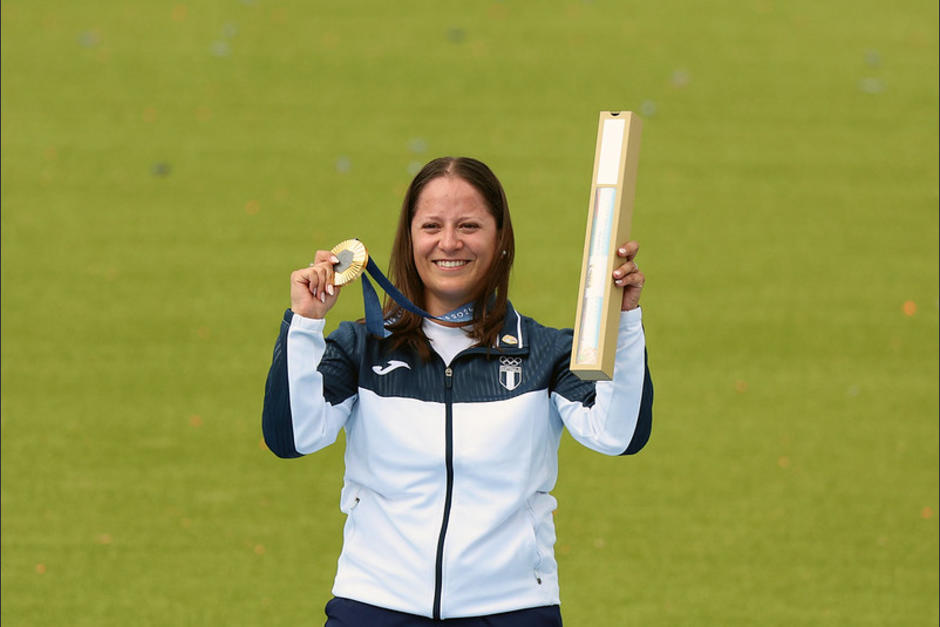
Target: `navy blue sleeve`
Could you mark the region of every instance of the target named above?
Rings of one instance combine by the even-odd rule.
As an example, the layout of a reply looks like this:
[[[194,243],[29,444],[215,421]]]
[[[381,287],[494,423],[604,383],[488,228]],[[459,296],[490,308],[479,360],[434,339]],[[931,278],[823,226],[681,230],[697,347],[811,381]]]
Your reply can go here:
[[[636,427],[630,443],[622,455],[631,455],[640,451],[647,443],[651,434],[652,416],[653,392],[653,386],[649,369],[647,352],[644,349],[644,379],[638,418]]]
[[[552,383],[552,389],[570,400],[578,399],[586,407],[593,407],[596,395],[594,382],[582,380],[570,371],[570,367],[573,333],[572,329],[564,329],[559,340],[560,348],[556,353],[555,372]],[[631,441],[621,455],[630,455],[638,453],[646,444],[650,438],[652,421],[653,387],[649,369],[647,352],[644,348],[644,378],[637,423]]]
[[[571,354],[573,339],[573,329],[567,328],[557,331],[554,340],[554,360],[551,390],[560,394],[567,399],[579,402],[586,407],[593,407],[596,395],[594,382],[583,380],[570,371]]]
[[[276,456],[284,458],[295,458],[304,455],[296,449],[293,425],[288,374],[287,339],[294,313],[288,309],[282,321],[266,383],[262,417],[262,429],[266,445]],[[344,322],[325,340],[325,350],[317,368],[323,376],[323,398],[328,403],[336,406],[357,393],[358,369],[357,361],[350,356],[357,354],[363,334],[357,333],[355,324]]]
[[[358,393],[359,375],[359,361],[355,356],[359,355],[364,349],[362,345],[365,341],[365,334],[358,332],[364,329],[364,325],[353,322],[344,321],[325,339],[326,347],[317,369],[324,377],[324,397],[327,402],[337,405]]]
[[[262,427],[265,443],[274,454],[282,458],[293,458],[302,456],[295,448],[289,390],[287,360],[287,336],[293,314],[288,308],[280,325],[280,331],[275,344],[272,362],[266,382],[262,416]]]

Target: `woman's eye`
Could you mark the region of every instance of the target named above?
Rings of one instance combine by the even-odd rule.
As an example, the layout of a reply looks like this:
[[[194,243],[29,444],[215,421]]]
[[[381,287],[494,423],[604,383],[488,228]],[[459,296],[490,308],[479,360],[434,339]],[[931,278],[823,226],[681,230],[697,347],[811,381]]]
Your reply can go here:
[[[479,226],[479,225],[475,223],[465,223],[461,225],[461,228],[465,230],[474,230],[480,227]]]

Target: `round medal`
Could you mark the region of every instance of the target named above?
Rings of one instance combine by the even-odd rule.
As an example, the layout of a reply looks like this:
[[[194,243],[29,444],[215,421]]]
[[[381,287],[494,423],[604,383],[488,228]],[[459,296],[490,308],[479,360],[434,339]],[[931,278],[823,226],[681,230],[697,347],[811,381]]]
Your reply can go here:
[[[342,242],[333,247],[331,253],[337,257],[340,263],[334,264],[334,285],[340,286],[352,281],[360,276],[368,263],[368,251],[362,242],[356,239],[350,239]]]

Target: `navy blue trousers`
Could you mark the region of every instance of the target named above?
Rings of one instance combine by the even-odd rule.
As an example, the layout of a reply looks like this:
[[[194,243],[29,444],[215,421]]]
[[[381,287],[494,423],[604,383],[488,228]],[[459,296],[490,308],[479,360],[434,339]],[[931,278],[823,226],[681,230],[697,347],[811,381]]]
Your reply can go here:
[[[325,607],[327,618],[325,627],[422,627],[442,624],[455,627],[562,627],[560,608],[556,605],[530,608],[509,612],[476,617],[455,618],[444,620],[437,620],[378,607],[349,599],[337,597],[330,600]]]

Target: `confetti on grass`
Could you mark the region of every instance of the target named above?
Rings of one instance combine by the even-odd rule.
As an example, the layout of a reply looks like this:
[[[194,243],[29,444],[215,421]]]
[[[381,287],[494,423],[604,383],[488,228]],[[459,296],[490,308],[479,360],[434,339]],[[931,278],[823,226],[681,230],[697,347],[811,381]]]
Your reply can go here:
[[[163,162],[157,162],[151,166],[151,174],[156,177],[161,178],[168,177],[171,171],[171,167],[169,163]]]
[[[867,77],[859,80],[859,89],[864,93],[872,95],[878,94],[884,91],[884,85],[880,79],[873,77]]]
[[[81,47],[86,48],[92,48],[100,44],[101,39],[98,33],[92,30],[93,31],[84,31],[78,35],[78,42]]]
[[[420,154],[424,153],[427,149],[427,141],[420,137],[410,138],[408,142],[408,147],[411,152],[416,154]]]
[[[225,57],[229,56],[231,52],[231,48],[228,42],[222,41],[214,41],[210,47],[210,51],[213,56],[220,57]]]
[[[685,69],[675,69],[670,80],[671,85],[676,88],[682,88],[687,86],[691,80],[690,73]]]

